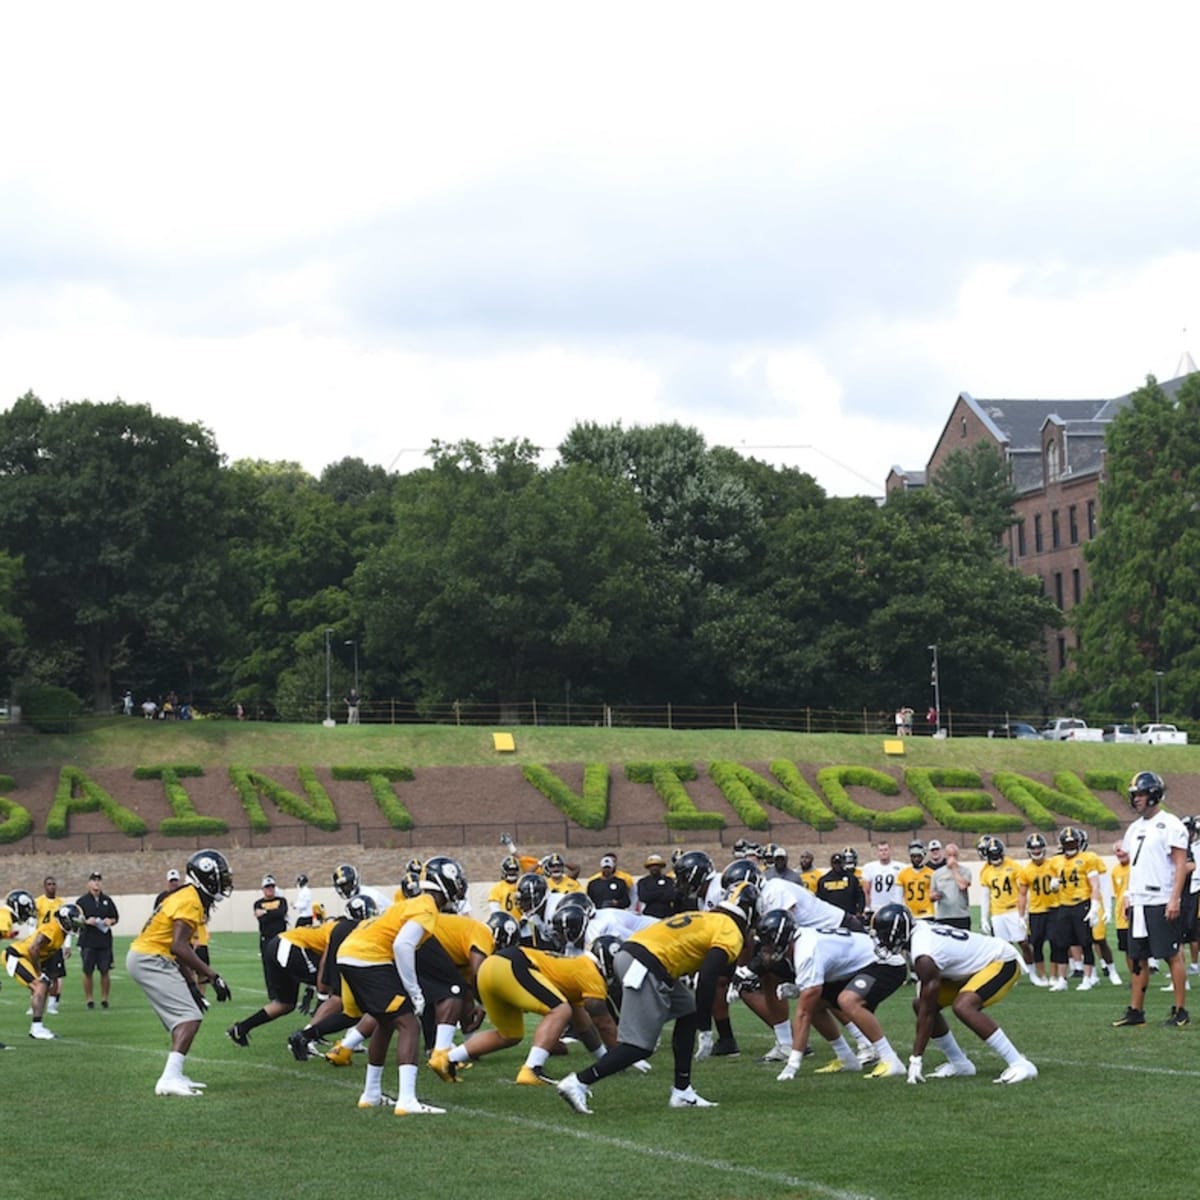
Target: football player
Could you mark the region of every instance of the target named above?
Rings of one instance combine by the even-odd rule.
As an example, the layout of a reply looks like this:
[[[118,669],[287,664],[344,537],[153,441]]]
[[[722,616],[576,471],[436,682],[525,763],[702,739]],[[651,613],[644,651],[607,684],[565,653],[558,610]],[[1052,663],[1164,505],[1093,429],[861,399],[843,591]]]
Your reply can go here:
[[[712,1103],[697,1094],[691,1082],[693,1055],[704,1058],[712,1051],[711,1014],[719,979],[727,976],[743,949],[747,931],[756,911],[759,891],[750,883],[738,883],[713,911],[685,912],[659,922],[631,936],[614,955],[615,970],[621,979],[622,1001],[617,1044],[595,1064],[558,1082],[557,1091],[574,1111],[589,1114],[590,1087],[603,1078],[619,1072],[652,1055],[663,1027],[673,1018],[674,1085],[668,1102],[671,1108],[712,1107]],[[699,972],[695,993],[684,981],[684,977]],[[693,1048],[699,1030],[699,1050]]]
[[[1055,975],[1065,983],[1072,946],[1081,949],[1083,964],[1083,979],[1078,990],[1090,990],[1100,982],[1095,973],[1092,931],[1101,914],[1101,900],[1098,871],[1082,854],[1083,836],[1077,828],[1067,825],[1058,834],[1060,853],[1050,859],[1049,867],[1057,872],[1060,884],[1057,894],[1059,903],[1056,919],[1051,929],[1051,958]]]
[[[542,869],[547,881],[549,892],[556,894],[568,894],[584,892],[584,887],[578,880],[567,873],[567,864],[562,854],[555,852],[546,856],[542,861]]]
[[[861,876],[868,910],[874,911],[888,903],[905,903],[903,888],[899,881],[900,864],[893,860],[890,842],[885,839],[877,843],[877,858],[862,868]]]
[[[522,1085],[548,1085],[554,1082],[545,1073],[544,1066],[568,1026],[592,1053],[603,1055],[605,1046],[616,1045],[617,1031],[607,1006],[607,984],[595,959],[582,951],[587,918],[583,908],[568,905],[557,910],[551,922],[562,944],[578,952],[569,957],[518,945],[501,949],[481,964],[478,976],[479,995],[493,1028],[476,1034],[440,1058],[435,1052],[430,1064],[443,1078],[456,1079],[458,1066],[521,1043],[525,1030],[525,1013],[542,1015],[532,1035],[532,1046],[515,1080]]]
[[[902,868],[897,877],[897,881],[902,890],[904,898],[903,902],[917,920],[932,920],[934,915],[934,902],[931,895],[933,867],[928,863],[925,844],[920,839],[913,839],[908,845],[909,865]]]
[[[815,893],[817,881],[822,873],[820,869],[815,866],[813,853],[807,849],[800,852],[798,863],[801,883],[809,890]]]
[[[758,922],[757,935],[764,950],[790,960],[792,982],[778,985],[779,996],[798,998],[791,1028],[791,1050],[777,1080],[793,1080],[808,1048],[809,1030],[814,1027],[831,1045],[836,1057],[817,1072],[860,1071],[862,1066],[837,1027],[836,1020],[855,1025],[869,1041],[876,1064],[871,1077],[904,1076],[904,1066],[874,1016],[875,1008],[903,984],[907,973],[902,959],[882,962],[869,935],[835,927],[818,930],[799,927],[784,910],[768,911]]]
[[[50,1015],[57,1015],[61,992],[62,980],[66,975],[66,960],[70,957],[72,946],[70,936],[62,940],[58,947],[42,964],[41,973],[48,979],[46,1012]],[[48,875],[44,880],[44,893],[35,899],[38,925],[48,925],[63,902],[57,897],[56,878]]]
[[[1112,951],[1107,941],[1107,919],[1108,899],[1105,893],[1103,877],[1108,873],[1104,860],[1089,848],[1088,836],[1085,829],[1080,828],[1080,857],[1088,860],[1084,870],[1090,875],[1094,871],[1098,880],[1099,903],[1096,919],[1089,923],[1094,953],[1099,959],[1097,969],[1103,968],[1113,986],[1122,986],[1123,982],[1114,963]]]
[[[185,1060],[208,1006],[195,984],[197,978],[211,982],[218,1002],[231,1000],[231,990],[219,974],[197,954],[191,943],[198,930],[206,924],[213,905],[233,894],[233,877],[224,854],[215,850],[200,850],[190,857],[184,870],[188,883],[167,895],[130,946],[126,960],[127,972],[143,989],[152,1008],[170,1034],[170,1050],[163,1072],[155,1086],[155,1095],[197,1096],[205,1086],[190,1079],[184,1071]]]
[[[1045,979],[1044,948],[1049,938],[1051,925],[1058,906],[1058,893],[1061,883],[1057,873],[1050,866],[1046,856],[1047,845],[1044,836],[1035,832],[1027,837],[1025,845],[1030,858],[1021,868],[1018,880],[1018,912],[1027,930],[1034,972]],[[1058,991],[1067,990],[1067,981],[1054,976],[1047,983],[1049,990]]]
[[[489,913],[503,912],[515,916],[519,915],[516,896],[516,886],[521,874],[521,864],[516,855],[510,854],[503,859],[500,866],[501,876],[489,891],[486,899]]]
[[[344,1010],[350,1017],[372,1016],[378,1024],[370,1036],[366,1081],[358,1107],[373,1108],[389,1102],[382,1092],[382,1077],[392,1036],[396,1035],[399,1090],[394,1109],[396,1116],[441,1114],[446,1110],[424,1103],[416,1097],[417,1055],[420,1033],[419,1019],[427,1003],[417,975],[416,956],[418,948],[432,936],[437,912],[454,912],[467,891],[467,878],[460,864],[455,859],[437,855],[424,865],[421,897],[394,904],[375,918],[356,927],[343,941],[338,952]]]
[[[32,1017],[29,1037],[36,1040],[53,1040],[56,1036],[44,1026],[43,1019],[51,993],[51,981],[44,968],[61,950],[67,937],[83,928],[84,916],[78,904],[60,904],[44,917],[40,918],[32,932],[6,946],[5,951],[7,973],[30,991],[30,1010]],[[19,921],[28,920],[30,898],[28,892],[12,892],[9,897],[10,907],[15,905],[15,912]]]
[[[1024,922],[1018,909],[1020,865],[1007,854],[1004,844],[998,837],[988,836],[981,840],[979,850],[984,863],[979,875],[982,892],[980,911],[982,934],[989,936],[995,936],[1018,946],[1021,952],[1023,971],[1035,986],[1043,987],[1047,985],[1043,976],[1033,970],[1033,957]]]
[[[1013,987],[1020,975],[1017,950],[1008,942],[939,923],[915,921],[910,911],[902,905],[888,905],[874,914],[870,930],[883,954],[907,954],[919,985],[915,1001],[916,1031],[907,1072],[908,1084],[925,1083],[923,1057],[930,1040],[946,1055],[947,1061],[930,1073],[931,1078],[975,1075],[976,1068],[959,1047],[942,1012],[947,1007],[1007,1065],[995,1082],[1012,1084],[1037,1078],[1037,1068],[1016,1049],[1005,1033],[984,1010],[1000,1001]]]

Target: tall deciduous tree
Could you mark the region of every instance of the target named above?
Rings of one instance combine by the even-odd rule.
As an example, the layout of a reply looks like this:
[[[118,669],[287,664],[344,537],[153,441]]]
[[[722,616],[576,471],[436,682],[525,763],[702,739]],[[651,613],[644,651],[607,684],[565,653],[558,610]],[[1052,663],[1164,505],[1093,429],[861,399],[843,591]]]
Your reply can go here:
[[[953,451],[934,475],[932,483],[957,512],[975,528],[999,543],[1003,534],[1015,521],[1013,507],[1019,495],[1012,482],[1009,466],[1001,452],[992,444],[980,440],[968,448]]]
[[[1155,670],[1164,671],[1159,694],[1164,709],[1193,716],[1200,714],[1200,374],[1192,374],[1172,400],[1151,376],[1114,420],[1108,434],[1104,479],[1100,491],[1100,527],[1098,536],[1084,548],[1093,587],[1071,614],[1079,636],[1075,673],[1066,673],[1062,686],[1074,688],[1106,712],[1128,712],[1135,700],[1148,710],[1154,696]]]
[[[0,546],[24,557],[23,610],[30,632],[48,645],[71,630],[83,651],[92,706],[96,712],[112,711],[111,665],[128,639],[170,635],[178,642],[197,642],[186,632],[206,623],[220,601],[218,571],[224,517],[220,455],[210,432],[201,426],[155,415],[148,406],[81,402],[48,407],[30,392],[0,416]]]

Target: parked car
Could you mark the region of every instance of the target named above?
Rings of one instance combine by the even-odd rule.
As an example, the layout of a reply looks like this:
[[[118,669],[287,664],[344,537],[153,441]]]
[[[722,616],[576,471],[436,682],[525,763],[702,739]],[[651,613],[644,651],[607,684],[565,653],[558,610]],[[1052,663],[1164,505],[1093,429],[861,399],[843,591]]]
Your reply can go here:
[[[1030,723],[1019,721],[1013,721],[1001,725],[995,728],[989,735],[993,737],[1026,740],[1038,740],[1041,736],[1036,728]]]
[[[1187,744],[1188,738],[1186,731],[1180,731],[1174,724],[1152,723],[1143,727],[1137,740],[1147,744]]]
[[[1041,732],[1041,737],[1047,740],[1057,740],[1090,741],[1099,742],[1103,740],[1102,730],[1098,728],[1090,728],[1081,718],[1058,718],[1051,721]]]
[[[1137,727],[1127,724],[1116,724],[1103,727],[1102,737],[1104,742],[1127,742],[1132,743],[1140,740]]]

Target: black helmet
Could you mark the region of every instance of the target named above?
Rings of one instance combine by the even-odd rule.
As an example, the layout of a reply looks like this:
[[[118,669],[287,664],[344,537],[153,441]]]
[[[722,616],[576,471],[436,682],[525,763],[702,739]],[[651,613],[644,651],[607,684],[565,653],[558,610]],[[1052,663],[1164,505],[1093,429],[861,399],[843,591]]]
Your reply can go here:
[[[675,865],[675,877],[677,889],[685,896],[698,897],[705,890],[714,873],[714,865],[709,855],[702,851],[689,851],[680,856]]]
[[[1152,807],[1161,803],[1165,797],[1166,791],[1166,786],[1160,775],[1151,771],[1143,771],[1134,775],[1128,788],[1129,800],[1132,808],[1135,796],[1144,793],[1147,797],[1148,806]]]

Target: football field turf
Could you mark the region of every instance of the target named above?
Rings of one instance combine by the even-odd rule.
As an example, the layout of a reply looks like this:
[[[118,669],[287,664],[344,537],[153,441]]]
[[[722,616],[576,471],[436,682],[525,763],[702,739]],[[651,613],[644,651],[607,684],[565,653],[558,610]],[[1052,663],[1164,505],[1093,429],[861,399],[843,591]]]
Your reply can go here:
[[[696,1065],[696,1090],[720,1106],[709,1110],[668,1110],[671,1068],[667,1041],[647,1076],[631,1072],[600,1083],[593,1091],[594,1116],[575,1115],[550,1088],[519,1087],[512,1083],[528,1045],[480,1061],[457,1086],[444,1084],[423,1065],[417,1092],[449,1110],[445,1116],[396,1118],[389,1109],[357,1110],[364,1055],[346,1069],[292,1059],[284,1038],[304,1022],[296,1013],[252,1032],[249,1048],[237,1048],[224,1034],[225,1026],[257,1009],[264,997],[255,935],[215,935],[211,958],[233,987],[232,1003],[212,1006],[188,1060],[187,1073],[209,1085],[203,1098],[155,1097],[153,1089],[167,1052],[167,1036],[122,965],[129,939],[119,939],[111,1010],[85,1011],[76,956],[71,959],[61,1014],[46,1020],[59,1039],[41,1043],[28,1039],[27,991],[6,977],[0,996],[0,1038],[13,1048],[0,1056],[0,1083],[8,1100],[11,1142],[36,1147],[37,1175],[54,1195],[100,1200],[178,1193],[228,1198],[433,1196],[517,1200],[544,1194],[688,1200],[759,1200],[763,1197],[898,1199],[1032,1194],[1103,1198],[1137,1194],[1168,1200],[1193,1194],[1195,1099],[1200,1083],[1200,1025],[1174,1031],[1160,1027],[1171,1002],[1153,977],[1146,1028],[1112,1029],[1129,995],[1107,982],[1091,991],[1050,994],[1022,983],[991,1012],[1041,1073],[1037,1081],[1009,1087],[992,1083],[1004,1065],[951,1018],[957,1040],[978,1067],[978,1076],[910,1086],[903,1080],[811,1073],[831,1057],[822,1040],[792,1083],[776,1082],[778,1067],[755,1061],[771,1047],[771,1033],[738,1004],[733,1012],[742,1055]],[[885,1002],[878,1014],[893,1045],[906,1060],[912,1039],[911,988]],[[579,1045],[547,1064],[555,1078],[591,1060]],[[390,1061],[383,1086],[394,1093],[397,1072]],[[941,1060],[933,1048],[926,1053],[927,1071]]]

